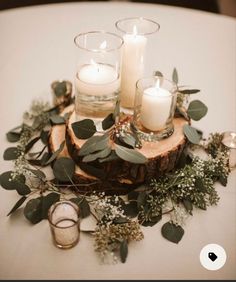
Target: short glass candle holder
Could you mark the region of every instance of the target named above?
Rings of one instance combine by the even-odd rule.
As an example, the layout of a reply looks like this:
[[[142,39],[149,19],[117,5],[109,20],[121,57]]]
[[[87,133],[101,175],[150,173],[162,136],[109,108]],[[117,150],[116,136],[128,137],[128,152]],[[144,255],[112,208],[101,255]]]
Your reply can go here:
[[[121,95],[120,93],[121,106],[126,109],[133,109],[134,105],[135,93],[135,89],[137,80],[142,78],[144,75],[146,56],[148,45],[151,45],[148,39],[150,35],[154,34],[159,31],[160,25],[152,20],[141,17],[135,17],[133,18],[127,18],[116,21],[116,28],[123,34],[124,44],[122,56],[121,86]]]
[[[173,119],[176,106],[177,91],[177,87],[175,83],[162,77],[156,76],[152,76],[154,77],[143,78],[137,81],[136,86],[136,93],[134,107],[134,114],[132,124],[132,129],[136,131],[140,138],[146,141],[157,141],[167,137],[171,135],[174,131]]]
[[[93,31],[85,33],[81,33],[74,38],[74,42],[77,48],[77,65],[75,83],[75,88],[76,92],[75,97],[75,111],[78,120],[85,118],[91,118],[99,121],[114,111],[120,91],[120,71],[121,51],[123,44],[123,39],[119,36],[110,32],[100,31]]]
[[[51,206],[49,210],[48,217],[49,222],[53,241],[56,246],[62,249],[66,249],[70,248],[74,246],[78,243],[80,236],[80,219],[79,210],[78,206],[70,201],[60,201]]]
[[[236,132],[228,131],[223,133],[222,143],[229,151],[229,166],[231,169],[236,167]]]

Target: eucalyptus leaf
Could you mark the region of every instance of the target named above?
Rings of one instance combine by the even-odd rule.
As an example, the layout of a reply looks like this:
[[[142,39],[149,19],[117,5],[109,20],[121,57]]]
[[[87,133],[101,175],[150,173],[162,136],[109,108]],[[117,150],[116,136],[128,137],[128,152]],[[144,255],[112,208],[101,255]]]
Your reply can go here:
[[[113,126],[115,122],[114,118],[113,113],[109,114],[102,122],[102,126],[103,130],[106,130]]]
[[[121,262],[124,263],[125,263],[126,259],[127,259],[128,251],[128,247],[127,240],[125,240],[121,242],[120,247],[120,254]]]
[[[172,75],[172,79],[177,85],[178,83],[178,74],[176,68],[174,68]]]
[[[115,109],[113,114],[113,118],[115,121],[115,122],[119,120],[120,112],[120,100],[117,100],[116,103]]]
[[[142,164],[146,162],[147,160],[147,158],[139,152],[133,149],[126,148],[122,146],[115,144],[115,151],[118,156],[122,159],[129,162],[133,163]]]
[[[228,182],[227,177],[223,176],[220,176],[219,179],[218,179],[222,186],[226,187],[227,185],[227,180]]]
[[[142,226],[149,227],[149,226],[151,227],[158,223],[162,218],[162,217],[161,213],[160,215],[153,217],[149,220],[145,221],[142,221]]]
[[[198,89],[186,89],[185,90],[181,90],[177,91],[180,92],[182,94],[190,95],[191,94],[195,94],[201,91]]]
[[[26,146],[25,149],[25,153],[27,153],[34,145],[39,139],[40,141],[40,136],[38,137],[36,137],[29,142]]]
[[[105,134],[101,136],[94,136],[88,139],[82,146],[79,151],[79,156],[85,156],[92,153],[105,149],[108,145],[109,135],[107,134]]]
[[[60,200],[60,194],[53,192],[46,195],[47,196],[42,197],[42,217],[43,219],[47,219],[48,217],[48,212],[50,208],[52,205]]]
[[[18,148],[16,147],[11,147],[7,148],[4,152],[3,156],[4,160],[14,160],[18,158],[19,154]]]
[[[26,182],[25,181],[25,177],[22,175],[23,176],[18,176],[18,178],[13,180],[12,177],[12,176],[14,172],[12,171],[6,171],[0,175],[0,179],[1,185],[4,189],[9,190],[16,190],[16,187],[19,182],[22,183]]]
[[[43,144],[47,145],[48,143],[49,135],[49,131],[46,131],[42,130],[40,136],[41,140],[43,143]]]
[[[57,158],[63,149],[65,144],[65,141],[63,141],[60,146],[59,149],[54,152],[51,156],[43,165],[47,165],[49,164]]]
[[[63,82],[58,82],[55,87],[54,90],[54,94],[55,92],[56,97],[58,97],[58,98],[65,95],[67,91],[67,86],[66,81],[61,81]]]
[[[137,206],[137,202],[131,201],[133,202],[129,202],[129,203],[124,205],[123,207],[124,215],[128,216],[132,218],[136,217],[137,216],[139,212]]]
[[[120,216],[120,217],[115,218],[113,221],[114,224],[124,224],[130,222],[128,221],[130,220],[125,217]]]
[[[61,157],[56,160],[53,166],[53,172],[56,179],[62,182],[68,182],[73,178],[75,171],[75,165],[74,161],[70,158],[65,157]]]
[[[133,148],[135,148],[136,144],[136,138],[130,134],[125,134],[127,135],[121,136],[120,135],[119,140],[123,143],[124,143]]]
[[[177,226],[171,222],[166,222],[162,227],[161,232],[163,237],[172,242],[177,244],[182,238],[184,234],[184,230],[181,226]]]
[[[199,144],[200,140],[200,137],[196,129],[192,127],[189,125],[184,125],[184,129],[183,127],[184,133],[185,135],[190,142],[194,144]]]
[[[40,164],[38,165],[42,166],[46,166],[47,165],[47,161],[49,161],[50,157],[51,159],[52,154],[48,152],[45,152],[40,160],[39,159]]]
[[[193,206],[191,201],[186,199],[184,199],[183,202],[183,204],[187,212],[192,215]]]
[[[111,149],[111,152],[107,157],[100,159],[99,160],[100,163],[106,162],[110,161],[108,162],[112,161],[120,159],[119,158],[113,149],[112,151]]]
[[[147,193],[144,191],[141,192],[140,191],[137,199],[137,206],[139,210],[140,210],[143,205],[144,207],[144,205],[146,202]]]
[[[80,213],[80,217],[83,218],[85,218],[89,216],[91,212],[90,211],[90,207],[88,201],[87,202],[86,198],[78,197],[76,198],[71,198],[70,201],[71,201],[77,205],[78,205]]]
[[[95,160],[99,158],[104,158],[108,156],[111,152],[111,148],[109,147],[108,147],[104,149],[100,151],[99,151],[96,153],[90,154],[84,157],[82,161],[85,162],[90,162]]]
[[[8,216],[14,212],[20,207],[21,207],[21,206],[25,201],[27,198],[26,196],[22,196],[16,203],[7,215]]]
[[[44,172],[38,169],[32,169],[28,168],[26,169],[34,174],[34,175],[43,180],[46,179],[46,176]]]
[[[80,121],[72,123],[72,128],[76,137],[80,139],[87,139],[91,137],[95,134],[96,130],[96,127],[93,120],[89,119],[85,119]]]
[[[36,224],[42,220],[43,219],[42,204],[42,197],[37,197],[39,198],[29,200],[26,205],[24,209],[24,214],[25,216],[31,223]]]
[[[54,116],[50,117],[51,122],[56,125],[65,124],[65,120],[62,116],[58,115],[52,115]]]
[[[208,109],[206,105],[199,100],[195,100],[191,102],[188,107],[187,112],[190,118],[196,121],[197,121],[204,117],[207,113]]]
[[[16,190],[18,193],[18,194],[22,196],[27,195],[31,192],[31,189],[24,183],[17,181],[15,182],[16,186]]]
[[[158,71],[154,71],[153,75],[156,76],[163,77],[163,76],[162,72]]]
[[[21,134],[22,133],[14,132],[11,131],[7,133],[6,136],[8,141],[14,143],[12,142],[16,142],[19,141]]]

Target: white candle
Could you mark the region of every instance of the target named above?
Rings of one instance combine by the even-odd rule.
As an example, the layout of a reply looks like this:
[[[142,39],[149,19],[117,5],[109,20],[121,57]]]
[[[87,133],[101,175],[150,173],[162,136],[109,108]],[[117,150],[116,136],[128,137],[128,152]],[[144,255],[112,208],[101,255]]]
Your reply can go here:
[[[123,40],[124,38],[124,44],[122,56],[121,80],[121,106],[129,108],[134,108],[134,101],[136,88],[136,84],[137,80],[143,77],[145,46],[146,48],[147,38],[142,35],[138,35],[136,27],[135,25],[133,29],[133,34],[128,34],[124,35]]]
[[[114,67],[106,64],[96,63],[91,59],[91,64],[88,64],[81,67],[77,74],[76,81],[77,91],[82,94],[91,95],[96,96],[109,95],[119,90],[119,77],[118,73]]]
[[[172,95],[168,90],[164,89],[157,86],[156,87],[152,87],[145,89],[142,97],[142,101],[140,117],[141,122],[144,127],[152,131],[156,131],[162,129],[165,125],[170,113],[172,101]]]

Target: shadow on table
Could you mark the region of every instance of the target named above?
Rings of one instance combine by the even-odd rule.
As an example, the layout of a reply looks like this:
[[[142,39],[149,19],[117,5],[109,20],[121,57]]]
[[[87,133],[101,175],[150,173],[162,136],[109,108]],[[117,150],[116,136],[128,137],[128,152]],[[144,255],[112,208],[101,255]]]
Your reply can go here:
[[[150,3],[163,4],[188,8],[202,10],[210,12],[219,13],[218,1],[216,0],[205,0],[203,1],[197,0],[147,0],[149,1],[142,0],[130,0],[130,2],[141,2]],[[0,10],[8,9],[27,6],[39,5],[46,4],[59,3],[78,2],[82,2],[84,1],[76,0],[19,0],[0,0]],[[123,2],[127,1],[128,3],[128,0],[121,0],[120,1]],[[98,0],[91,0],[89,1],[95,2]],[[108,1],[110,0],[106,0],[104,1]],[[119,1],[117,0],[114,1]]]

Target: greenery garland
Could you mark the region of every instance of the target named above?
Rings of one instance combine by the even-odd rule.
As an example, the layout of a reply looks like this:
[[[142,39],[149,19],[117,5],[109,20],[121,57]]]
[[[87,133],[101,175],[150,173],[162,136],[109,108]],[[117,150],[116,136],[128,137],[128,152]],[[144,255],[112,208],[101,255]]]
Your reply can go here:
[[[12,143],[18,142],[17,146],[6,149],[3,156],[4,160],[14,160],[14,170],[1,173],[0,177],[1,185],[6,190],[16,190],[21,197],[7,215],[12,214],[26,202],[24,209],[24,216],[33,224],[39,223],[43,219],[47,219],[47,214],[51,205],[62,199],[68,199],[77,204],[80,208],[82,219],[90,215],[96,219],[97,225],[95,230],[83,231],[93,234],[95,250],[105,262],[116,262],[120,256],[120,261],[125,262],[128,254],[128,242],[133,241],[138,241],[144,238],[141,226],[152,226],[159,222],[164,214],[169,214],[170,220],[163,225],[161,231],[163,237],[172,242],[177,243],[181,240],[184,234],[183,227],[188,216],[192,215],[194,207],[206,210],[208,206],[217,204],[219,197],[214,187],[214,182],[218,181],[225,187],[227,183],[227,178],[230,172],[228,151],[222,144],[222,135],[218,133],[211,134],[208,140],[203,140],[201,132],[189,125],[185,125],[184,132],[189,142],[182,154],[176,168],[172,171],[157,179],[151,179],[132,192],[125,196],[108,196],[103,193],[96,193],[84,194],[80,193],[81,184],[73,183],[73,177],[75,170],[75,164],[72,159],[63,157],[57,158],[65,145],[65,141],[54,154],[47,150],[50,128],[56,124],[62,124],[66,122],[68,115],[60,116],[61,109],[74,102],[72,98],[68,96],[67,82],[58,82],[55,86],[55,95],[61,102],[51,109],[48,103],[38,102],[33,102],[30,111],[24,114],[24,122],[7,133],[7,140]],[[97,159],[106,161],[114,157],[119,157],[132,162],[145,162],[145,158],[134,149],[141,144],[136,136],[123,130],[117,132],[117,126],[113,127],[117,116],[119,116],[118,106],[115,113],[105,118],[102,124],[103,129],[109,129],[109,134],[116,136],[120,132],[123,143],[117,146],[117,150],[112,154],[111,150],[104,155],[105,146],[91,152],[91,145],[96,131],[92,120],[87,120],[74,124],[74,132],[80,132],[80,138],[89,139],[81,149],[85,162]],[[198,120],[207,114],[207,107],[198,99],[188,103],[189,95],[197,93],[199,89],[184,89],[178,86],[176,115],[180,115],[187,119]],[[54,176],[51,180],[46,175],[43,168],[51,165]],[[201,158],[195,154],[195,149],[200,149],[205,152],[205,159]],[[43,147],[39,152],[31,151],[40,140]],[[175,68],[171,79],[177,84],[179,78]],[[157,76],[162,76],[162,72],[155,72]],[[106,133],[102,140],[106,139]],[[128,151],[130,157],[126,157]],[[88,142],[90,146],[88,151]]]

